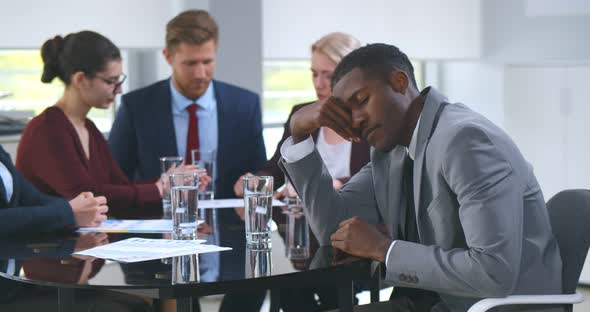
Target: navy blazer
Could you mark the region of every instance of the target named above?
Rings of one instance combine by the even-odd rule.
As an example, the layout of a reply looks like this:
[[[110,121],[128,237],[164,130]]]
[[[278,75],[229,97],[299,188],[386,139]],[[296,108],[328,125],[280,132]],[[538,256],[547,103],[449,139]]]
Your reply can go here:
[[[123,95],[121,104],[109,135],[109,142],[114,158],[128,177],[133,180],[151,180],[160,177],[160,157],[178,155],[173,120],[169,79],[165,79],[149,86]],[[215,198],[225,198],[234,197],[232,184],[245,172],[253,172],[267,161],[263,139],[260,102],[258,95],[250,91],[229,84],[213,80],[217,104],[218,124],[217,177],[215,184]]]
[[[5,187],[0,187],[0,237],[5,237],[15,235],[40,233],[66,229],[75,227],[75,220],[71,207],[68,202],[63,199],[46,195],[40,192],[17,171],[12,162],[8,153],[0,146],[0,161],[4,164],[11,174],[13,179],[13,193],[10,202],[6,201]]]

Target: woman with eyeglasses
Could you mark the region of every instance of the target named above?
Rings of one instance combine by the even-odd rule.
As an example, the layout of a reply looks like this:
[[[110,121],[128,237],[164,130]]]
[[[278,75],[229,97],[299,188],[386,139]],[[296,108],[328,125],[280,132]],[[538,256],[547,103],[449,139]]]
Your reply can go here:
[[[162,179],[141,183],[131,183],[113,159],[107,143],[102,134],[87,116],[91,108],[108,109],[114,102],[115,96],[123,91],[121,86],[125,79],[122,69],[122,61],[119,49],[107,38],[91,30],[70,34],[63,38],[59,35],[46,41],[41,48],[41,55],[44,65],[41,81],[48,84],[57,76],[65,85],[63,96],[53,105],[29,122],[22,135],[18,146],[16,166],[27,178],[43,192],[71,199],[82,191],[89,191],[107,197],[110,207],[110,213],[118,217],[141,217],[156,215],[160,210],[163,183]],[[195,166],[181,166],[176,171],[197,171]],[[203,177],[203,182],[207,182],[207,177]]]

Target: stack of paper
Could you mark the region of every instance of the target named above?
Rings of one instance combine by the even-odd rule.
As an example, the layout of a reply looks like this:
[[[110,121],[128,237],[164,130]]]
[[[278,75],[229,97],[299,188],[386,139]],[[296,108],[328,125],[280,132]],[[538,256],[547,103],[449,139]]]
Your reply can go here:
[[[122,262],[136,262],[187,255],[228,250],[232,248],[203,244],[204,240],[178,240],[158,239],[136,238],[130,238],[124,240],[74,253],[74,255],[90,256],[98,258],[109,259]]]
[[[101,232],[110,233],[117,232],[140,233],[172,233],[172,220],[168,219],[162,219],[160,220],[104,220],[99,227],[87,227],[78,229],[78,232]],[[204,222],[203,220],[197,220],[197,226]]]
[[[216,199],[214,200],[199,200],[199,204],[198,202],[199,209],[212,208],[225,208],[244,207],[244,199]],[[272,206],[285,206],[285,203],[276,199],[273,199]]]

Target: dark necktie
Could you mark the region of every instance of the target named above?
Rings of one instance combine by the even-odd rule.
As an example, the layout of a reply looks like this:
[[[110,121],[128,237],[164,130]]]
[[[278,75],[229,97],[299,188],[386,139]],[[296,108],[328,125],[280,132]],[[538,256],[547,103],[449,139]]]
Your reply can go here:
[[[414,242],[418,242],[419,238],[417,230],[415,211],[414,195],[413,178],[413,160],[408,156],[406,160],[405,166],[404,181],[407,199],[406,215],[405,224],[405,233],[404,237],[406,241]]]
[[[189,123],[187,135],[186,151],[185,156],[185,164],[191,164],[193,163],[191,151],[195,149],[199,149],[199,135],[198,120],[196,114],[198,107],[197,103],[193,103],[186,108],[189,114]]]

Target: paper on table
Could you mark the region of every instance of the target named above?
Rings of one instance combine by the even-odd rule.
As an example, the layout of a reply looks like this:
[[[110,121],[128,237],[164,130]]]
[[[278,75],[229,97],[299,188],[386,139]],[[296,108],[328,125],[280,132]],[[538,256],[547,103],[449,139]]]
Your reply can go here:
[[[158,239],[136,238],[131,238],[123,240],[74,253],[74,255],[81,255],[114,260],[122,262],[137,262],[164,258],[217,251],[231,250],[231,248],[202,244],[206,240],[178,240]]]
[[[240,207],[244,207],[244,199],[216,199],[214,200],[199,200],[199,208],[227,208]],[[272,206],[285,206],[286,204],[276,199],[273,199]]]
[[[168,233],[172,232],[172,220],[166,219],[159,220],[104,220],[99,227],[93,227],[79,228],[77,232],[104,232],[109,233],[118,232],[141,233]],[[204,222],[203,220],[197,220],[197,226]]]

